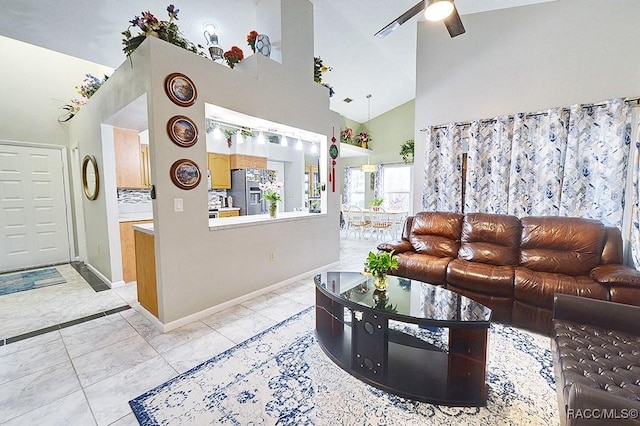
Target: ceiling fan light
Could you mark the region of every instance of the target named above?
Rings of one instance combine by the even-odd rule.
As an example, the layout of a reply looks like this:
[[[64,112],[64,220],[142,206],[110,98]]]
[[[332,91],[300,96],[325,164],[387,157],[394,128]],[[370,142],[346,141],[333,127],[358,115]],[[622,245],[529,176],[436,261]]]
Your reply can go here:
[[[430,21],[441,21],[448,17],[452,13],[454,9],[453,1],[448,0],[429,0],[428,4],[425,10],[425,18]]]

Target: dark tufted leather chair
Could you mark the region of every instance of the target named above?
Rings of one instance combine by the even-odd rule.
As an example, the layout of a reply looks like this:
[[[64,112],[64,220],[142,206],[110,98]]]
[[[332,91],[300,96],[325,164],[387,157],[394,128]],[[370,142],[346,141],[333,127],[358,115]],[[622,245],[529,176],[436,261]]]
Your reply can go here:
[[[552,339],[555,373],[561,423],[569,425],[598,425],[625,424],[640,425],[637,414],[640,409],[640,307],[625,305],[594,299],[561,294],[555,294],[554,299],[553,328]]]

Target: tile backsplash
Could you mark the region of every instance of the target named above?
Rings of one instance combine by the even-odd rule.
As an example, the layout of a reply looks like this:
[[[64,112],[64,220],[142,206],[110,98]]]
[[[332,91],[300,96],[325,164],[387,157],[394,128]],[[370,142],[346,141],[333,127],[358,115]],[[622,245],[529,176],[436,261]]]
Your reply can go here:
[[[151,203],[150,190],[146,189],[139,189],[117,188],[118,205],[127,204],[132,204]]]

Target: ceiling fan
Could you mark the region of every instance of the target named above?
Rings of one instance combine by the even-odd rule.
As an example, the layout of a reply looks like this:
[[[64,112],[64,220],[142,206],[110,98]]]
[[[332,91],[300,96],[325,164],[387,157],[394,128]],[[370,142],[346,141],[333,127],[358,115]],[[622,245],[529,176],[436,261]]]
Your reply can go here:
[[[453,0],[423,0],[408,10],[375,34],[375,37],[384,38],[414,16],[424,10],[426,19],[432,21],[444,21],[446,27],[449,33],[452,38],[465,33],[465,29],[462,23],[461,19],[455,6]]]

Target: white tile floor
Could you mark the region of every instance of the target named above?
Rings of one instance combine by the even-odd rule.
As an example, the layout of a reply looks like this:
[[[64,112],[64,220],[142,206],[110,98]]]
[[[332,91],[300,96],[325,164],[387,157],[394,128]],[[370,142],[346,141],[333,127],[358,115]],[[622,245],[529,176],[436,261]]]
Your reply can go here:
[[[248,301],[164,334],[155,329],[147,319],[132,309],[0,347],[0,425],[14,425],[137,425],[128,404],[129,400],[243,341],[315,303],[312,275],[305,279],[273,292]],[[375,250],[376,242],[343,240],[341,242],[341,265],[335,270],[362,270],[362,264],[369,250]],[[121,289],[109,290],[129,303],[136,300],[135,286],[129,286]]]

